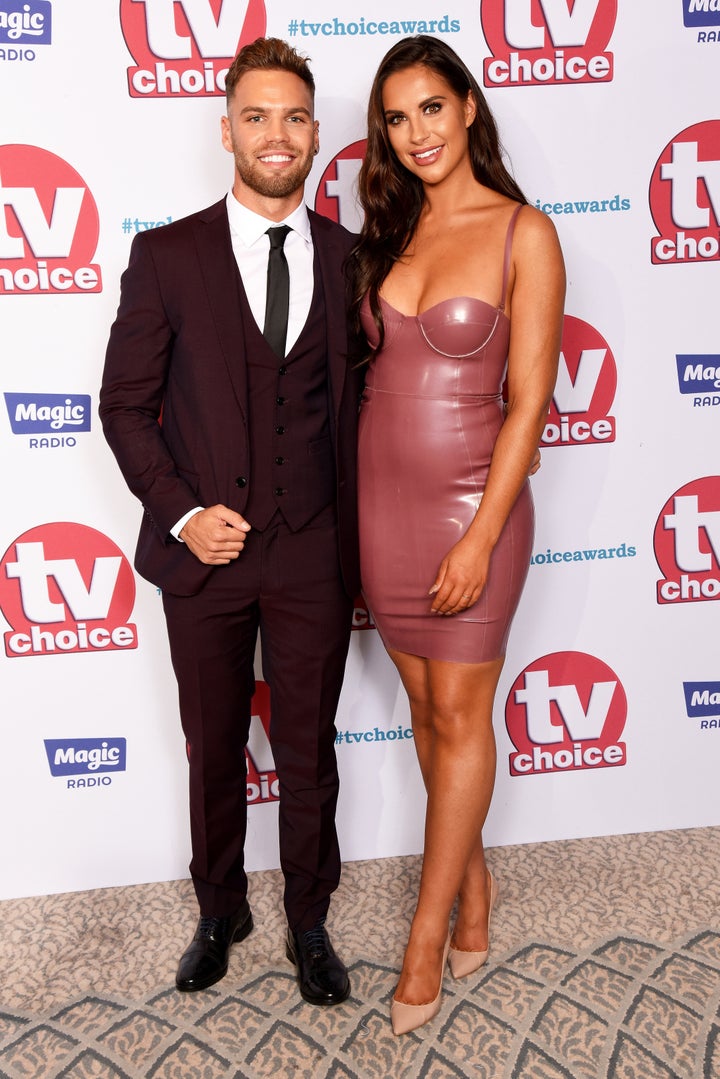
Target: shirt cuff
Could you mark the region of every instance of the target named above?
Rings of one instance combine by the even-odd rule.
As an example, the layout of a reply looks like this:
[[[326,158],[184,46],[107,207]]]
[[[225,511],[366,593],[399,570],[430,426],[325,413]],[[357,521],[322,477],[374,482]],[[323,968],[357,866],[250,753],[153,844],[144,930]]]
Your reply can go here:
[[[170,533],[174,538],[180,542],[185,542],[180,538],[180,533],[189,519],[197,513],[202,511],[204,507],[195,507],[188,512],[176,523],[174,527],[170,529]]]

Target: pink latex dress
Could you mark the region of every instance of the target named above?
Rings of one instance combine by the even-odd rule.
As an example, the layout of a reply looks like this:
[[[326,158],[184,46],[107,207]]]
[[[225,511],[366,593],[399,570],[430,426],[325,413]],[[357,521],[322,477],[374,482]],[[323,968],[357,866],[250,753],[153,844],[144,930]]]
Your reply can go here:
[[[516,212],[510,222],[506,239],[501,300],[497,308],[478,299],[463,297],[447,299],[417,316],[405,316],[381,299],[385,333],[384,346],[369,365],[360,416],[358,465],[361,566],[364,593],[386,647],[423,657],[460,662],[483,662],[504,656],[510,624],[527,575],[534,531],[533,503],[528,483],[523,486],[492,555],[487,583],[478,601],[464,612],[450,617],[432,616],[429,592],[443,558],[469,527],[482,497],[495,441],[504,419],[501,392],[506,366],[510,328],[504,306]],[[366,298],[360,315],[371,346],[379,337]]]

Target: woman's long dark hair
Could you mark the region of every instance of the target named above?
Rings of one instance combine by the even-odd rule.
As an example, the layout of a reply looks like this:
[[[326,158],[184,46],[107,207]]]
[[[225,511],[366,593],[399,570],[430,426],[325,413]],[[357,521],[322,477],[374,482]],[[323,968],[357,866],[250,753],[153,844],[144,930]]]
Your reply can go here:
[[[469,153],[473,175],[479,183],[524,204],[527,200],[503,162],[497,126],[477,81],[457,54],[442,40],[425,35],[402,39],[392,47],[381,62],[372,85],[368,107],[368,127],[367,150],[358,180],[359,194],[365,217],[359,240],[350,257],[352,284],[351,310],[357,320],[361,302],[367,293],[382,347],[384,328],[378,294],[381,286],[393,265],[406,249],[416,228],[424,201],[424,193],[422,181],[400,164],[389,142],[382,99],[384,84],[389,76],[415,65],[423,65],[442,77],[463,102],[471,91],[476,107],[476,115],[468,129]]]

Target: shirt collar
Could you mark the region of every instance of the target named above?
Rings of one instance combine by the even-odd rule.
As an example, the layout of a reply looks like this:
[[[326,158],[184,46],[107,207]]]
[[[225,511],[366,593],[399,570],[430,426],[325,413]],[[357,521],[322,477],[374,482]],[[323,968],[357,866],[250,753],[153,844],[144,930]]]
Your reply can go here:
[[[280,222],[271,221],[256,213],[237,201],[231,189],[227,196],[226,203],[231,234],[242,242],[248,248],[255,244],[266,232],[269,227],[286,224],[301,236],[309,247],[312,243],[312,238],[309,218],[306,204],[302,201],[296,209]]]

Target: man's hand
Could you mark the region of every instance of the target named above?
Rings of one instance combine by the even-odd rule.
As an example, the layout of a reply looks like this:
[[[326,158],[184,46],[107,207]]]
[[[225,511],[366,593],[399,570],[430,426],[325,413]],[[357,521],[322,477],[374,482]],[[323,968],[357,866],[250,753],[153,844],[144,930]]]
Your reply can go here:
[[[196,557],[206,565],[224,565],[237,558],[243,549],[247,533],[251,527],[241,515],[223,505],[219,504],[200,511],[192,516],[185,524],[179,535]]]

